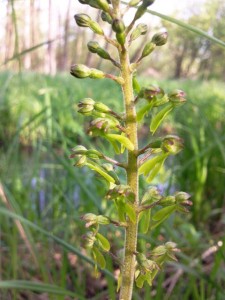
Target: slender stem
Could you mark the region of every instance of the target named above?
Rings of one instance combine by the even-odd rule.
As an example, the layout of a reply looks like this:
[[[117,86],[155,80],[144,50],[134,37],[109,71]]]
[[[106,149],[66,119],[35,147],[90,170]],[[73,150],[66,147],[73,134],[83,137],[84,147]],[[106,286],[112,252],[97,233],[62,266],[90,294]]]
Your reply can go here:
[[[132,83],[132,74],[130,70],[130,61],[126,43],[125,47],[122,48],[119,52],[121,68],[121,76],[125,82],[122,84],[123,96],[124,102],[126,110],[126,129],[129,139],[133,143],[134,147],[134,151],[128,151],[127,178],[127,183],[131,188],[135,195],[134,207],[138,210],[139,201],[138,190],[139,192],[138,179],[138,168],[137,155],[138,147],[137,128],[136,111],[134,101],[134,97]],[[122,282],[120,294],[120,300],[131,300],[132,296],[135,268],[135,263],[136,259],[135,257],[137,240],[138,218],[137,216],[137,221],[133,224],[128,218],[127,223],[127,227],[125,231],[125,254],[122,269]]]

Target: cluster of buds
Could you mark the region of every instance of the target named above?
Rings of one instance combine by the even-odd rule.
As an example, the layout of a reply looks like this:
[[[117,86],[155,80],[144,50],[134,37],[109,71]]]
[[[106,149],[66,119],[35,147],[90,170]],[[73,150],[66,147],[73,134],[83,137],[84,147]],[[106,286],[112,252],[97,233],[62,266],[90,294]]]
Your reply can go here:
[[[157,247],[152,250],[151,255],[157,263],[161,266],[164,262],[169,261],[177,261],[177,260],[174,254],[175,253],[180,251],[175,243],[171,242],[168,242],[163,245],[161,245]]]
[[[156,138],[155,140],[148,144],[149,145],[145,148],[148,149],[150,148],[156,150],[158,153],[158,149],[160,149],[165,153],[169,153],[170,155],[174,155],[178,153],[182,150],[184,146],[183,143],[183,139],[175,135],[167,135],[167,136],[160,138]]]
[[[142,204],[144,205],[148,204],[152,204],[152,203],[160,201],[162,199],[162,195],[161,195],[159,190],[155,187],[151,187],[150,189],[146,191],[141,201]]]
[[[100,102],[97,102],[90,98],[85,98],[81,100],[80,101],[78,104],[78,112],[84,115],[90,115],[94,112],[108,114],[106,113],[113,114],[113,111],[106,105]]]
[[[126,199],[128,201],[133,202],[135,198],[135,196],[131,189],[128,185],[118,185],[114,187],[115,188],[109,190],[106,196],[107,199],[112,200],[120,198],[121,199]]]
[[[179,211],[180,212],[187,213],[189,212],[187,208],[188,207],[192,205],[192,203],[190,200],[191,195],[185,192],[178,192],[173,196],[169,196],[165,197],[160,201],[160,205],[163,206],[174,206],[175,210]]]
[[[96,136],[109,132],[109,130],[118,130],[120,124],[119,121],[113,118],[109,118],[103,117],[101,118],[97,118],[95,119],[91,122],[89,127],[88,130],[89,135]]]
[[[109,218],[102,215],[97,215],[90,213],[88,213],[84,215],[81,218],[82,220],[86,222],[86,223],[85,227],[87,228],[91,226],[106,225],[110,224],[110,220]]]
[[[155,275],[160,269],[160,267],[155,261],[147,259],[145,255],[141,253],[137,253],[136,255],[137,261],[137,265],[135,275],[135,280],[137,287],[142,288],[145,281],[147,281],[150,286],[152,285],[152,282]]]

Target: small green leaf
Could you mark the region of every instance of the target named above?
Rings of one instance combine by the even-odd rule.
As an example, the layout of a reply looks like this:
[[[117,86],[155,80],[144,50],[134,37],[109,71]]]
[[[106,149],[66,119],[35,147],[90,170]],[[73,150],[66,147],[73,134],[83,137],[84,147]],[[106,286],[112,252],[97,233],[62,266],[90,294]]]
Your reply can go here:
[[[93,162],[90,162],[86,163],[86,165],[87,166],[91,169],[95,171],[101,175],[103,177],[109,182],[115,183],[115,182],[114,178],[113,178],[105,172],[103,168],[102,168],[98,165]]]
[[[155,177],[159,172],[161,169],[165,161],[166,157],[164,158],[156,164],[149,175],[147,179],[147,182],[150,183]]]
[[[98,233],[96,235],[97,241],[98,239],[99,244],[103,250],[108,252],[110,249],[110,244],[108,240],[108,239],[105,238],[102,234]]]
[[[135,76],[134,76],[132,81],[133,87],[133,88],[136,94],[137,93],[138,94],[139,93],[141,89],[139,84]]]
[[[122,282],[122,274],[120,273],[117,280],[117,287],[116,291],[119,292]]]
[[[125,207],[126,213],[133,224],[134,223],[136,222],[136,214],[135,210],[132,205],[131,205],[127,203],[126,202]]]
[[[145,281],[145,275],[141,274],[140,274],[135,281],[138,288],[142,288]]]
[[[144,174],[145,176],[149,176],[148,175],[155,167],[158,163],[160,163],[165,160],[165,158],[169,155],[164,153],[162,154],[160,154],[156,156],[151,159],[150,159],[143,163],[139,169],[139,175]]]
[[[121,144],[125,146],[128,150],[132,151],[134,150],[134,146],[132,142],[126,137],[122,135],[116,134],[106,134],[105,136],[110,140],[118,141]]]
[[[149,228],[151,215],[151,209],[147,209],[149,210],[146,210],[142,212],[141,221],[141,232],[145,234],[147,233]]]
[[[141,108],[137,113],[137,121],[140,122],[141,122],[145,115],[152,109],[153,105],[153,101],[149,103]]]
[[[99,264],[100,268],[104,269],[106,266],[106,262],[104,257],[100,251],[99,251],[97,247],[94,247],[92,251],[93,257],[95,261],[97,264],[98,266]]]
[[[171,104],[169,104],[167,105],[156,114],[152,119],[150,125],[150,131],[154,134],[157,129],[161,123],[170,112],[173,108],[173,105]]]
[[[124,222],[126,221],[125,214],[125,204],[121,201],[115,200],[115,203],[117,208],[118,214],[118,218],[120,222]]]
[[[153,221],[161,221],[161,222],[168,218],[176,209],[176,205],[172,205],[161,209],[154,214],[153,217]]]

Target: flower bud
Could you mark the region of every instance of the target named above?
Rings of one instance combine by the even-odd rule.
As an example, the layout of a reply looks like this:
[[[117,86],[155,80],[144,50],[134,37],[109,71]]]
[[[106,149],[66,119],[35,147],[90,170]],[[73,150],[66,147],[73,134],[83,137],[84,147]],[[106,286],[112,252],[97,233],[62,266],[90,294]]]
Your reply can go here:
[[[87,160],[85,155],[84,155],[82,156],[78,159],[78,160],[74,165],[74,166],[81,167],[85,165]]]
[[[108,200],[109,199],[112,199],[123,198],[128,201],[133,202],[135,198],[135,196],[131,189],[128,185],[118,185],[111,189],[109,190],[106,196]]]
[[[186,102],[186,99],[184,98],[185,96],[185,92],[181,90],[176,90],[172,91],[172,92],[168,94],[169,100],[170,101],[176,106],[177,106]]]
[[[91,70],[87,67],[85,65],[79,64],[75,64],[71,66],[70,73],[71,75],[77,78],[84,78],[89,77],[90,73],[91,75]]]
[[[110,10],[109,3],[108,4],[107,0],[96,0],[97,3],[100,8],[101,9],[106,12],[108,12]]]
[[[142,23],[142,24],[137,25],[137,26],[131,34],[130,39],[130,41],[134,41],[136,39],[141,35],[145,35],[147,31],[148,28],[147,25]]]
[[[134,7],[138,5],[142,0],[132,0],[127,4],[131,7]]]
[[[159,270],[159,267],[156,262],[152,261],[153,260],[148,260],[144,254],[140,253],[139,252],[136,256],[139,267],[143,272],[147,272],[151,271],[150,272],[156,269]]]
[[[94,232],[86,232],[88,233],[84,236],[85,242],[85,247],[90,248],[92,248],[96,240],[96,236],[95,236]]]
[[[84,98],[83,100],[78,103],[78,112],[83,114],[88,115],[94,110],[94,106],[93,106],[95,102],[93,99],[89,98]]]
[[[162,199],[162,195],[161,197],[159,190],[155,187],[153,187],[148,190],[147,190],[142,199],[141,202],[145,204],[150,204],[161,199]]]
[[[108,23],[111,24],[112,24],[113,19],[112,18],[110,15],[110,14],[107,13],[103,11],[102,10],[101,17],[103,21]]]
[[[175,199],[177,203],[180,203],[185,202],[190,199],[191,195],[185,192],[177,192],[175,195]]]
[[[87,45],[89,51],[93,53],[97,53],[98,48],[100,47],[98,42],[93,41],[89,41]]]
[[[148,87],[143,87],[138,95],[138,97],[143,98],[147,100],[152,100],[154,96],[164,93],[162,89],[158,87],[152,85]]]
[[[100,79],[105,78],[105,73],[100,70],[92,68],[93,69],[89,69],[91,70],[89,77],[95,79]]]
[[[109,107],[106,105],[100,102],[96,102],[94,106],[94,109],[99,112],[106,113],[110,112],[111,111]]]
[[[106,225],[110,224],[110,219],[109,218],[105,216],[100,215],[98,216],[97,217],[97,223],[100,225]]]
[[[104,33],[101,27],[97,22],[93,21],[91,21],[89,27],[91,30],[97,34],[102,35],[104,35]]]
[[[162,32],[164,33],[158,33],[153,36],[151,42],[155,44],[157,45],[155,46],[161,46],[165,44],[166,44],[168,37],[168,33],[166,32]]]
[[[149,6],[153,4],[155,0],[143,0],[142,6],[147,8]]]
[[[175,197],[173,196],[168,196],[164,198],[160,201],[160,205],[163,206],[170,206],[175,204]]]
[[[96,224],[97,218],[97,216],[96,215],[91,213],[88,213],[86,214],[80,218],[86,222],[86,223],[85,227],[87,228],[91,226]]]
[[[182,150],[184,146],[183,145],[183,140],[177,136],[173,135],[169,135],[164,138],[162,142],[161,148],[163,151],[171,154],[174,155],[178,153]]]
[[[123,46],[125,43],[125,39],[126,37],[124,32],[122,33],[116,33],[116,38],[119,43],[119,44]]]
[[[78,26],[83,27],[88,27],[90,26],[90,22],[92,21],[90,17],[86,14],[76,14],[74,17],[76,22]]]
[[[142,53],[141,58],[143,58],[147,56],[154,51],[154,50],[156,46],[156,44],[151,42],[148,42],[145,46]]]
[[[123,33],[125,30],[125,26],[124,22],[120,19],[114,19],[112,24],[112,28],[114,32],[119,33]]]
[[[88,158],[95,159],[103,158],[103,154],[100,152],[94,149],[89,149],[91,150],[87,150],[86,155]]]
[[[81,155],[86,154],[87,150],[84,146],[80,145],[75,146],[77,147],[72,148],[72,150],[73,154],[77,155]]]
[[[137,10],[134,17],[134,21],[135,21],[142,17],[146,11],[147,10],[146,7],[145,7],[142,5],[140,5]]]

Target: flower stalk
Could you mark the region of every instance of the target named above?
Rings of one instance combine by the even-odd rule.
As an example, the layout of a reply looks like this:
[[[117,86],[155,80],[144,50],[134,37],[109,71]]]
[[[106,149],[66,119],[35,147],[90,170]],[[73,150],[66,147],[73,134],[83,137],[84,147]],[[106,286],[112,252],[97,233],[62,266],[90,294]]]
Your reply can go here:
[[[180,107],[186,101],[184,92],[180,90],[174,90],[167,94],[161,87],[151,86],[141,88],[136,77],[136,72],[143,59],[148,56],[158,47],[166,44],[168,36],[166,32],[155,34],[149,42],[147,42],[136,63],[131,63],[128,49],[132,46],[132,42],[147,32],[147,25],[140,24],[132,31],[136,21],[142,16],[154,0],[131,0],[122,12],[120,0],[78,0],[83,4],[88,5],[101,11],[102,20],[111,26],[115,34],[115,39],[108,38],[99,24],[85,14],[76,14],[75,19],[78,26],[89,28],[117,49],[119,59],[118,63],[97,41],[90,41],[87,46],[90,52],[96,54],[114,65],[119,74],[111,74],[80,64],[74,64],[71,68],[71,75],[80,79],[90,78],[99,80],[107,78],[112,80],[121,86],[125,110],[122,114],[114,111],[106,105],[90,98],[83,98],[78,104],[78,112],[84,116],[89,116],[93,118],[88,129],[88,135],[102,138],[111,144],[116,154],[122,155],[126,150],[126,161],[122,162],[106,155],[95,149],[88,149],[80,145],[72,149],[71,158],[76,160],[74,166],[79,167],[86,167],[95,172],[103,180],[107,182],[108,190],[105,197],[117,213],[117,218],[89,213],[85,214],[82,218],[88,231],[85,237],[86,244],[95,262],[95,272],[106,267],[104,255],[106,251],[120,263],[120,275],[118,282],[119,300],[132,300],[134,281],[140,289],[145,283],[152,285],[153,280],[165,262],[177,259],[172,252],[177,252],[176,244],[168,242],[151,250],[150,254],[140,253],[137,248],[138,228],[140,223],[144,233],[150,232],[168,218],[174,212],[187,213],[191,203],[189,194],[182,192],[164,196],[159,192],[157,188],[151,185],[140,200],[139,180],[142,173],[147,183],[153,183],[168,157],[179,153],[183,147],[183,140],[174,135],[168,135],[164,137],[153,137],[164,120],[176,107]],[[124,228],[124,244],[123,259],[117,258],[111,251],[110,241],[100,233],[101,227],[109,225]],[[139,150],[138,143],[138,126],[150,111],[152,116],[149,126],[151,137],[150,142]],[[127,27],[123,20],[123,16],[130,7],[138,7],[134,18]],[[124,168],[126,173],[126,185],[122,184],[115,168]],[[146,258],[151,255],[151,259]]]

